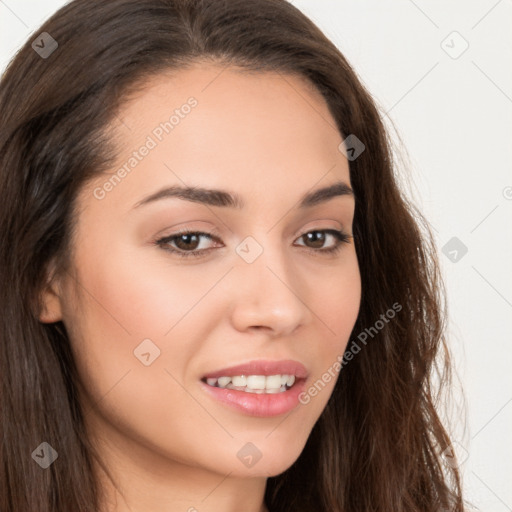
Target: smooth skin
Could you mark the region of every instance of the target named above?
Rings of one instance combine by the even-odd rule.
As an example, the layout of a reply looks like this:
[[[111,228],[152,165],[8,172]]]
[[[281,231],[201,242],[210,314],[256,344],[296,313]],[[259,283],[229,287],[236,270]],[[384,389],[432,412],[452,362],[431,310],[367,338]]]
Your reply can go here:
[[[300,404],[290,413],[273,417],[254,417],[222,404],[206,394],[199,379],[211,371],[256,360],[294,359],[304,364],[309,372],[306,388],[318,381],[344,351],[360,309],[361,283],[354,241],[340,242],[327,233],[324,242],[307,242],[306,232],[334,228],[351,236],[355,199],[348,194],[300,211],[296,205],[303,195],[341,180],[350,186],[348,161],[338,147],[343,140],[322,96],[301,77],[271,73],[253,73],[212,63],[200,63],[187,69],[156,76],[122,108],[110,129],[119,143],[119,157],[112,169],[84,187],[78,199],[79,215],[73,246],[71,271],[53,278],[44,292],[40,322],[50,323],[62,320],[69,335],[83,390],[79,393],[88,432],[117,483],[119,491],[97,470],[106,493],[102,512],[198,511],[202,512],[267,511],[263,501],[266,479],[284,472],[297,459],[333,391],[334,378],[306,405]],[[118,170],[175,109],[186,103],[191,96],[198,104],[101,200],[93,192]],[[134,208],[145,197],[171,184],[230,190],[246,202],[243,209],[206,205],[177,198],[162,199]],[[155,242],[184,228],[214,234],[217,239],[200,238],[199,244],[167,243],[180,251],[209,249],[198,257],[183,258]],[[254,262],[248,264],[235,250],[250,235],[264,250]],[[144,339],[151,339],[161,354],[147,367],[133,353]],[[250,441],[263,455],[253,467],[246,467],[236,455]],[[321,251],[338,243],[341,249],[332,255]]]

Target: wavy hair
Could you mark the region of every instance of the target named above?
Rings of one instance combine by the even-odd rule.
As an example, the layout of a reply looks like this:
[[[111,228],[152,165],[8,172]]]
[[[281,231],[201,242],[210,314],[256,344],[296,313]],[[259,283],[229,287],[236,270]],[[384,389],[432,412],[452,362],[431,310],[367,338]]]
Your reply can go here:
[[[0,307],[2,314],[0,336],[0,425],[1,433],[0,512],[81,512],[98,510],[101,493],[93,473],[93,458],[97,456],[86,435],[77,392],[79,381],[63,322],[39,323],[40,294],[51,272],[64,272],[70,263],[71,241],[77,216],[75,200],[81,188],[115,161],[117,151],[107,128],[127,97],[143,88],[149,77],[205,60],[258,72],[270,71],[304,77],[323,95],[342,138],[354,133],[365,145],[365,151],[348,165],[356,200],[353,229],[362,282],[361,308],[352,335],[368,329],[392,304],[399,303],[403,309],[379,331],[341,372],[329,402],[314,427],[301,455],[284,473],[268,479],[264,500],[271,512],[403,512],[464,511],[458,468],[443,462],[442,451],[450,447],[450,439],[437,412],[437,383],[448,384],[451,370],[445,337],[444,289],[437,260],[437,253],[427,222],[399,189],[391,142],[376,104],[346,59],[312,21],[285,0],[73,0],[58,11],[39,28],[58,42],[58,48],[47,58],[41,58],[28,41],[9,64],[0,82],[0,109],[3,121],[0,136],[0,236]],[[29,455],[44,439],[62,455],[57,463],[42,472]]]

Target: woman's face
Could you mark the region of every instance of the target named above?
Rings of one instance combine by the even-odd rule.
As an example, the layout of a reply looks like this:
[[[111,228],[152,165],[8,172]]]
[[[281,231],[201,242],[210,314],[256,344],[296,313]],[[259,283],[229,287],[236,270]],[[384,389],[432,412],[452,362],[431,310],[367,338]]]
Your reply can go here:
[[[340,187],[335,195],[315,197],[301,206],[304,197],[339,182],[351,187],[347,159],[337,147],[343,141],[321,95],[299,78],[268,73],[249,73],[205,64],[148,80],[146,89],[122,108],[112,128],[121,147],[117,165],[84,188],[78,199],[79,215],[73,246],[73,271],[64,275],[48,299],[41,321],[64,320],[84,390],[80,399],[86,411],[86,424],[104,451],[126,468],[132,461],[153,471],[186,471],[192,468],[223,474],[266,477],[283,472],[297,459],[333,390],[336,378],[321,378],[342,356],[359,311],[361,288],[354,240],[340,241],[333,232],[352,233],[355,198]],[[244,203],[234,207],[219,194],[196,194],[194,200],[163,193],[148,199],[170,186],[222,190]],[[202,235],[175,236],[182,229]],[[306,392],[318,380],[316,396]]]

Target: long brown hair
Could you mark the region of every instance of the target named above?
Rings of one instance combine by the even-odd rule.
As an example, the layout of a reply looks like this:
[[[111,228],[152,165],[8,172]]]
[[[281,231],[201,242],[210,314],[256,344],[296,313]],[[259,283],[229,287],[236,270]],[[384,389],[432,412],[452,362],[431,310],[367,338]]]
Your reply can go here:
[[[364,143],[365,151],[348,163],[356,201],[353,229],[362,282],[361,308],[352,336],[368,331],[367,346],[344,365],[333,393],[298,460],[282,474],[268,479],[265,500],[270,511],[391,512],[462,511],[461,485],[455,464],[444,464],[441,454],[451,443],[436,411],[436,379],[448,383],[451,369],[444,335],[443,289],[435,246],[427,222],[399,190],[390,142],[375,103],[343,55],[307,17],[285,0],[75,0],[63,7],[41,27],[59,46],[44,59],[28,41],[8,65],[0,85],[0,108],[3,126],[0,136],[0,231],[1,385],[0,390],[1,435],[0,512],[81,512],[98,510],[100,492],[92,471],[95,454],[85,434],[82,411],[77,401],[78,378],[63,323],[43,324],[38,321],[39,294],[47,282],[49,271],[64,272],[69,263],[77,194],[87,181],[109,168],[117,153],[106,129],[125,99],[153,75],[205,59],[250,70],[295,74],[307,78],[323,95],[343,139],[352,134]],[[58,461],[42,472],[30,455],[45,440],[60,453]],[[395,303],[402,311],[375,333],[369,329]]]

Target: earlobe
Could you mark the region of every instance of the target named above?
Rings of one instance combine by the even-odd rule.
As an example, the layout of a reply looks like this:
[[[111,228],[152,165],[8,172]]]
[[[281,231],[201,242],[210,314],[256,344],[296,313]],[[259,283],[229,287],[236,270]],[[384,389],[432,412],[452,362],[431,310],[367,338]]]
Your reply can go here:
[[[42,292],[41,303],[41,309],[39,315],[39,321],[43,323],[53,323],[62,320],[62,314],[60,298],[54,291],[53,289],[49,288]]]
[[[62,320],[61,293],[57,280],[52,272],[52,276],[41,293],[40,302],[39,321],[43,323],[53,323]]]

